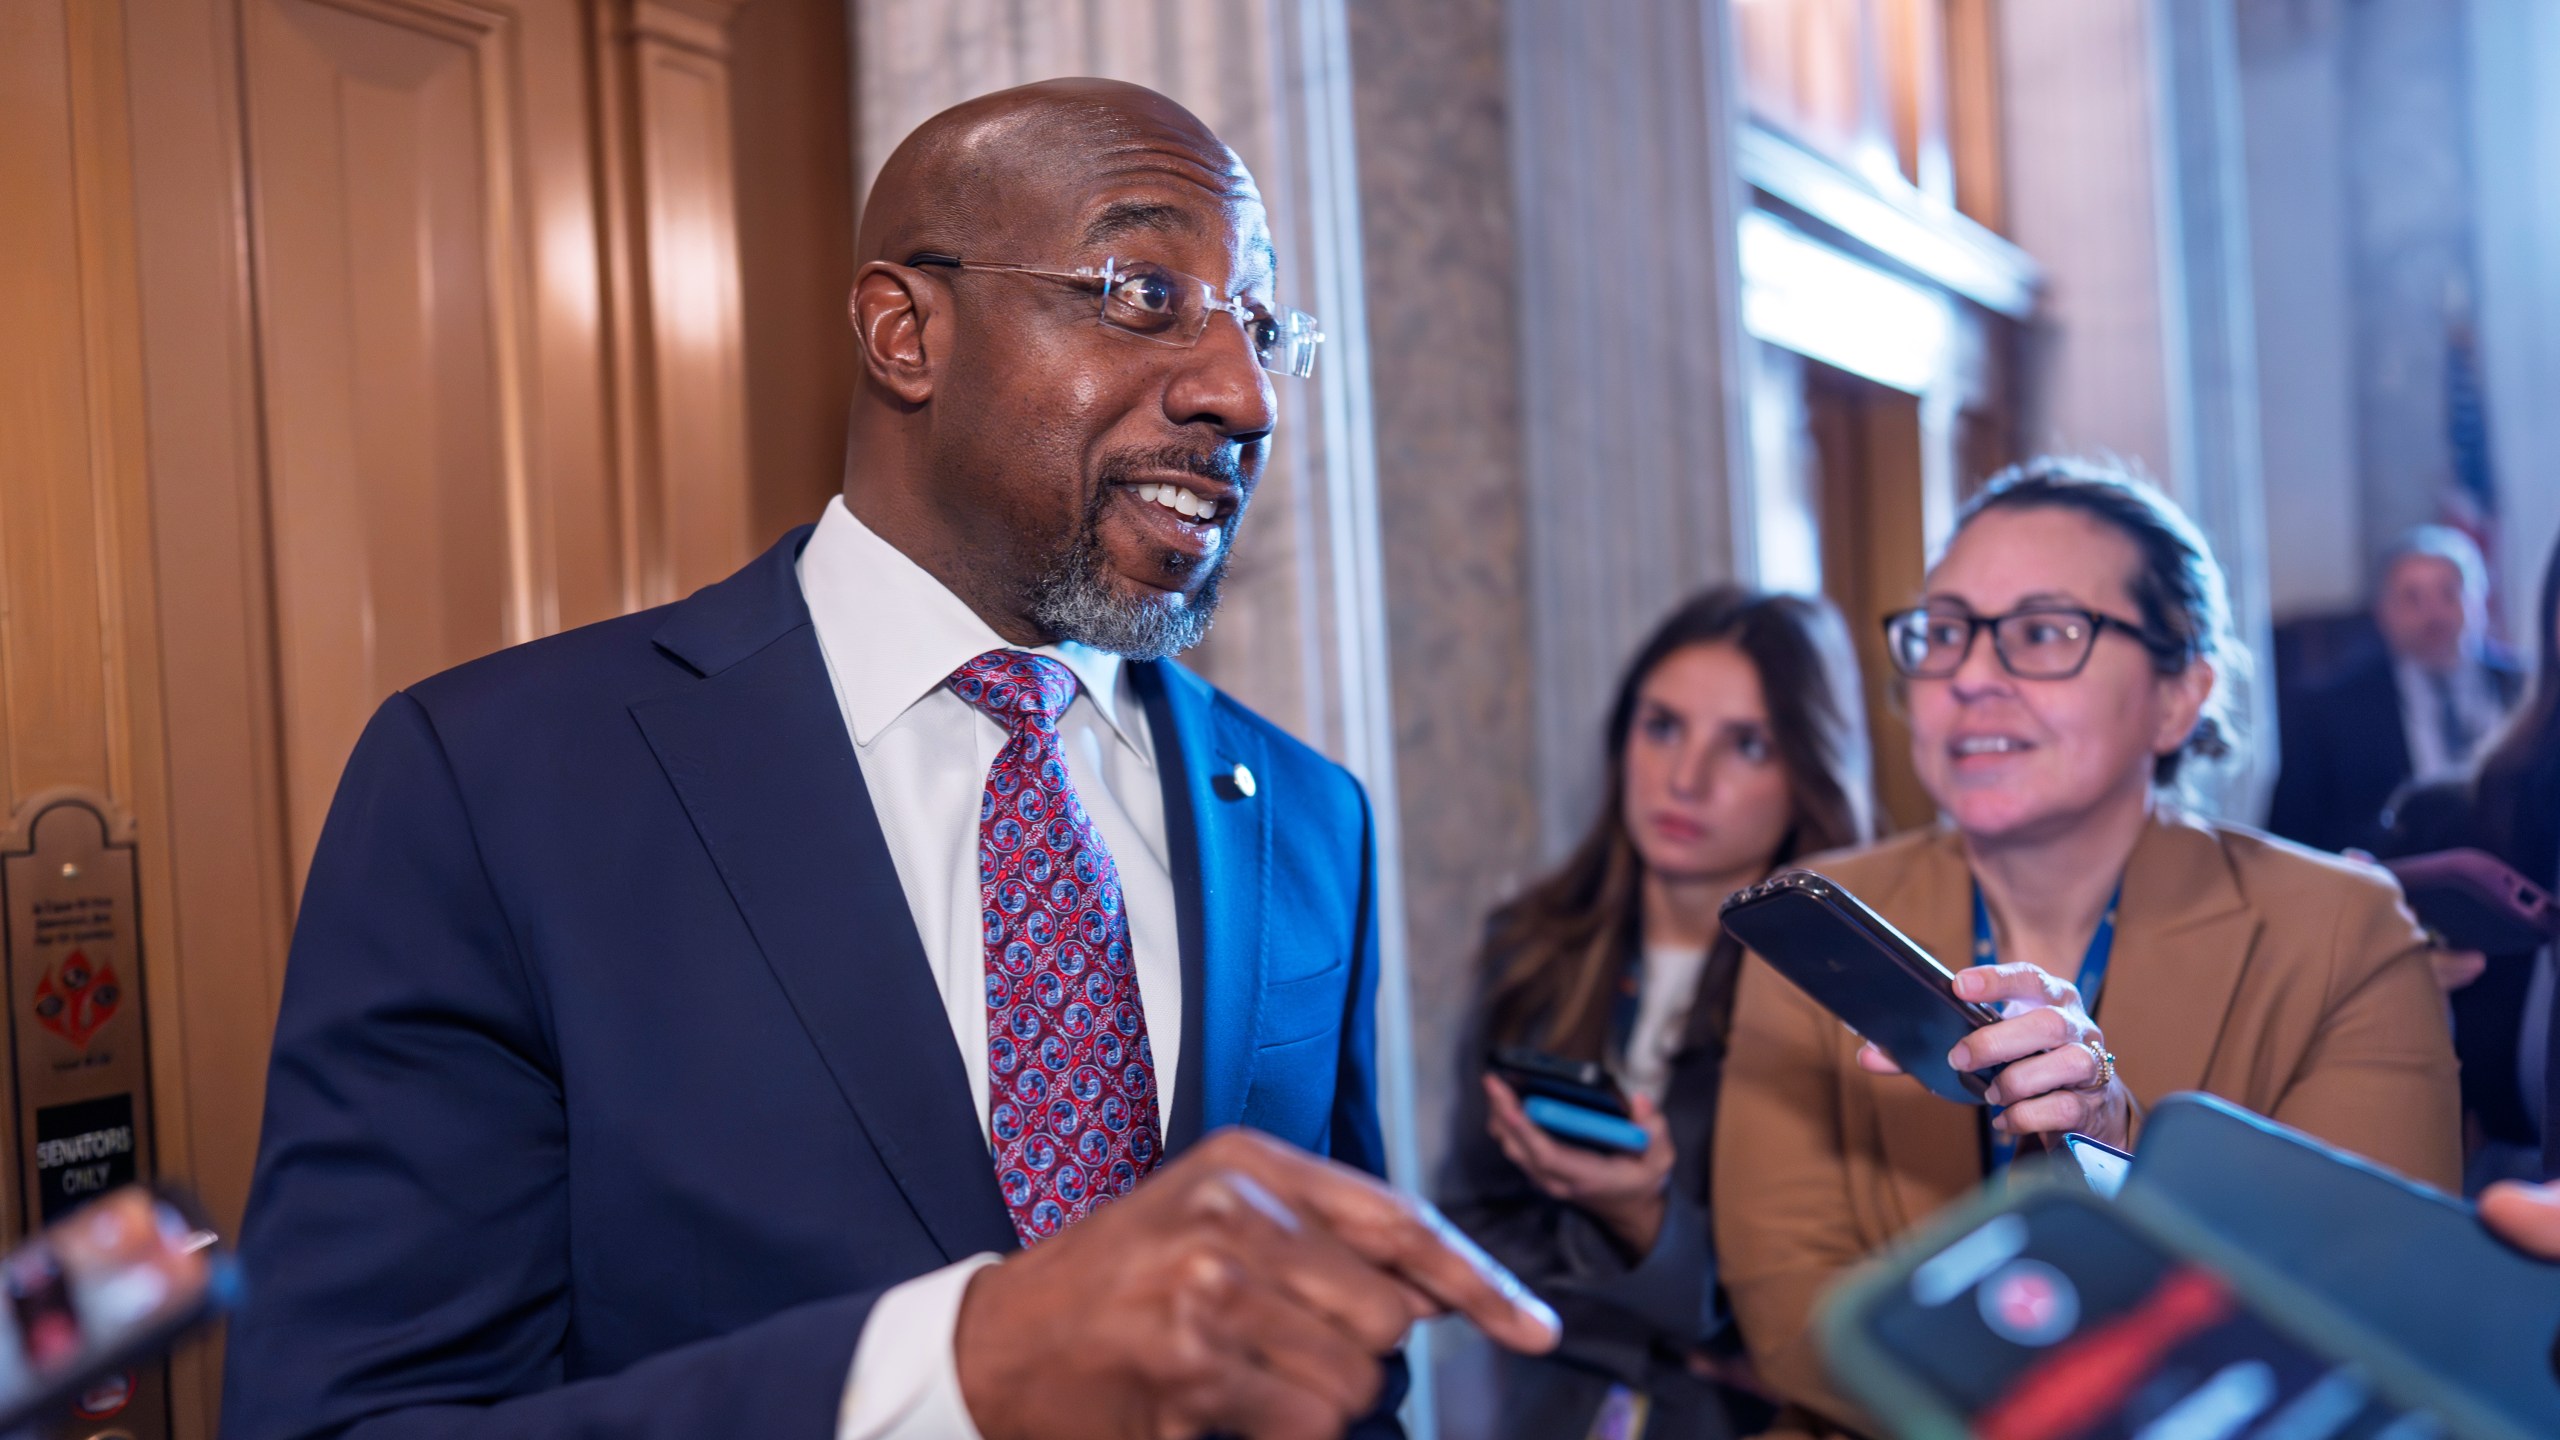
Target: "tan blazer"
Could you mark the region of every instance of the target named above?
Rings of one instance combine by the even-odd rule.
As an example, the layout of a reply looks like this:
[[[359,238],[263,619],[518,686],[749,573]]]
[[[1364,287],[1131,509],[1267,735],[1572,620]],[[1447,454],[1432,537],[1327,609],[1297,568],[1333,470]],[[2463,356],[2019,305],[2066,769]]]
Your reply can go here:
[[[2147,828],[2128,863],[2100,1022],[2123,1079],[2143,1111],[2172,1091],[2207,1090],[2441,1188],[2460,1185],[2459,1102],[2445,1003],[2432,978],[2422,937],[2385,873],[2257,834],[2163,814]],[[1761,1373],[1788,1395],[1829,1414],[1855,1416],[1828,1389],[1808,1323],[1823,1289],[1845,1269],[1982,1181],[1976,1110],[1937,1099],[1908,1078],[1870,1076],[1854,1063],[1859,1043],[1842,1024],[1753,956],[1740,981],[1716,1131],[1712,1210],[1721,1276]],[[1951,968],[1971,963],[1971,879],[1953,832],[1938,828],[1813,862]]]

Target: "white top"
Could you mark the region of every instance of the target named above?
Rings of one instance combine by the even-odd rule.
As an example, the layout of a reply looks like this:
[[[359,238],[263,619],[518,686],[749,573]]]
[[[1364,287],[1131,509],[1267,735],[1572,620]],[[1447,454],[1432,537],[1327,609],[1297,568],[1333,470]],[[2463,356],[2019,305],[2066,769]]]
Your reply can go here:
[[[1644,949],[1636,1021],[1617,1067],[1620,1084],[1632,1094],[1642,1094],[1659,1106],[1667,1089],[1672,1059],[1681,1047],[1707,955],[1706,949],[1681,946],[1648,946]]]
[[[2464,746],[2449,745],[2442,722],[2443,702],[2435,673],[2411,661],[2395,660],[2393,669],[2399,695],[2412,777],[2419,780],[2438,779],[2459,771],[2503,719],[2505,711],[2485,665],[2467,655],[2443,681],[2450,685],[2454,704],[2468,733]]]
[[[1007,732],[946,688],[948,675],[982,652],[1010,647],[963,600],[859,521],[839,497],[830,502],[798,559],[797,573],[831,682],[965,1068],[982,1137],[988,1130],[987,1042],[977,818],[985,780]],[[1184,998],[1162,794],[1147,719],[1119,657],[1071,643],[1038,648],[1076,673],[1080,689],[1058,725],[1069,777],[1119,872],[1143,1011],[1156,1064],[1160,1124],[1167,1118],[1179,1059]],[[840,1417],[838,1440],[977,1437],[959,1395],[951,1338],[967,1277],[994,1257],[980,1255],[900,1285],[878,1300],[858,1345]]]

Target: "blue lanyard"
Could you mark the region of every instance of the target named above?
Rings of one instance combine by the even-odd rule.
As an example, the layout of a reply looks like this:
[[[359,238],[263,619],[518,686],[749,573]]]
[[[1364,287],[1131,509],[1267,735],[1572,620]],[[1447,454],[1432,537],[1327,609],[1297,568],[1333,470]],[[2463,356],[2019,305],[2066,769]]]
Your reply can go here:
[[[2121,887],[2120,880],[2085,951],[2085,955],[2075,981],[2085,1011],[2095,1018],[2111,958]],[[1997,964],[1996,945],[1987,908],[1977,883],[1973,889],[1973,958],[1976,965]],[[1990,1168],[1995,1174],[2004,1170],[2015,1157],[2016,1137],[2005,1132],[1990,1132]],[[1999,1107],[1994,1107],[1991,1114],[1999,1114]]]

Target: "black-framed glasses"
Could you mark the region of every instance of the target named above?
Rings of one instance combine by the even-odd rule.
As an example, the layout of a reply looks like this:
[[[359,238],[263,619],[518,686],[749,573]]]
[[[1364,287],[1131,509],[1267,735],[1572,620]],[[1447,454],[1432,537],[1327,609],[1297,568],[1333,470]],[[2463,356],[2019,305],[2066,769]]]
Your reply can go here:
[[[1990,630],[1998,661],[2014,677],[2055,681],[2072,678],[2084,669],[2102,632],[2114,629],[2156,654],[2152,639],[2140,625],[2089,609],[2038,605],[1995,616],[1982,616],[1963,610],[1919,607],[1887,615],[1883,621],[1888,653],[1898,673],[1912,679],[1941,679],[1953,676],[1964,665],[1980,632]]]
[[[1012,273],[1060,281],[1096,291],[1100,299],[1099,317],[1105,328],[1160,344],[1186,349],[1198,343],[1214,315],[1225,312],[1237,321],[1263,369],[1297,378],[1310,378],[1317,349],[1325,338],[1317,318],[1301,310],[1225,296],[1217,286],[1199,277],[1150,262],[1107,258],[1099,265],[1063,270],[1010,262],[971,260],[934,252],[920,252],[906,261],[911,266]]]

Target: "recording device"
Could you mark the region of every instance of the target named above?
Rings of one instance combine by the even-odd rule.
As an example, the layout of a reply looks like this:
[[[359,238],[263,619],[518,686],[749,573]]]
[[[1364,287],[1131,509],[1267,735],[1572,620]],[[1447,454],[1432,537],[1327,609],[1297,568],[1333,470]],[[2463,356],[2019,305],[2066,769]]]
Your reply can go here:
[[[2520,1440],[2523,1435],[2374,1334],[2269,1272],[2247,1265],[2170,1207],[2103,1198],[2048,1171],[1978,1200],[1833,1298],[1824,1313],[1826,1353],[1834,1378],[1902,1440],[2117,1440],[2169,1436]]]
[[[1951,971],[1835,882],[1808,870],[1792,869],[1731,895],[1721,908],[1722,924],[1770,965],[1937,1096],[1959,1103],[1977,1104],[2001,1065],[1961,1074],[1946,1063],[1946,1054],[1969,1033],[2001,1018],[1994,1008],[1957,997]]]
[[[1828,1361],[1844,1390],[1906,1440],[1980,1434],[2006,1440],[2184,1435],[2493,1440],[2560,1434],[2560,1265],[2524,1255],[2486,1232],[2469,1206],[2211,1096],[2185,1094],[2156,1106],[2120,1192],[2110,1201],[2054,1166],[2012,1176],[1851,1277],[1829,1300],[1822,1316]]]
[[[2532,952],[2560,936],[2560,902],[2490,854],[2476,849],[2451,849],[2382,862],[2398,880],[2411,907],[2421,923],[2454,948],[2494,955]]]
[[[1598,1062],[1569,1060],[1527,1047],[1506,1047],[1496,1051],[1489,1062],[1492,1070],[1520,1095],[1524,1112],[1533,1124],[1565,1143],[1600,1152],[1639,1154],[1649,1147],[1649,1135],[1631,1119],[1626,1099]]]
[[[2164,1198],[2195,1223],[2328,1305],[2387,1337],[2398,1352],[2505,1417],[2503,1434],[2560,1436],[2560,1264],[2521,1253],[2484,1229],[2471,1205],[2212,1096],[2182,1093],[2154,1106],[2124,1195]]]
[[[0,1435],[67,1412],[88,1424],[113,1416],[133,1398],[136,1365],[155,1357],[187,1331],[229,1305],[236,1291],[236,1274],[214,1235],[185,1201],[147,1187],[133,1186],[112,1192],[64,1217],[0,1260]]]
[[[2124,1184],[2134,1160],[2131,1154],[2077,1132],[2067,1132],[2063,1138],[2063,1148],[2074,1169],[2093,1192],[2109,1197],[2116,1195]]]

